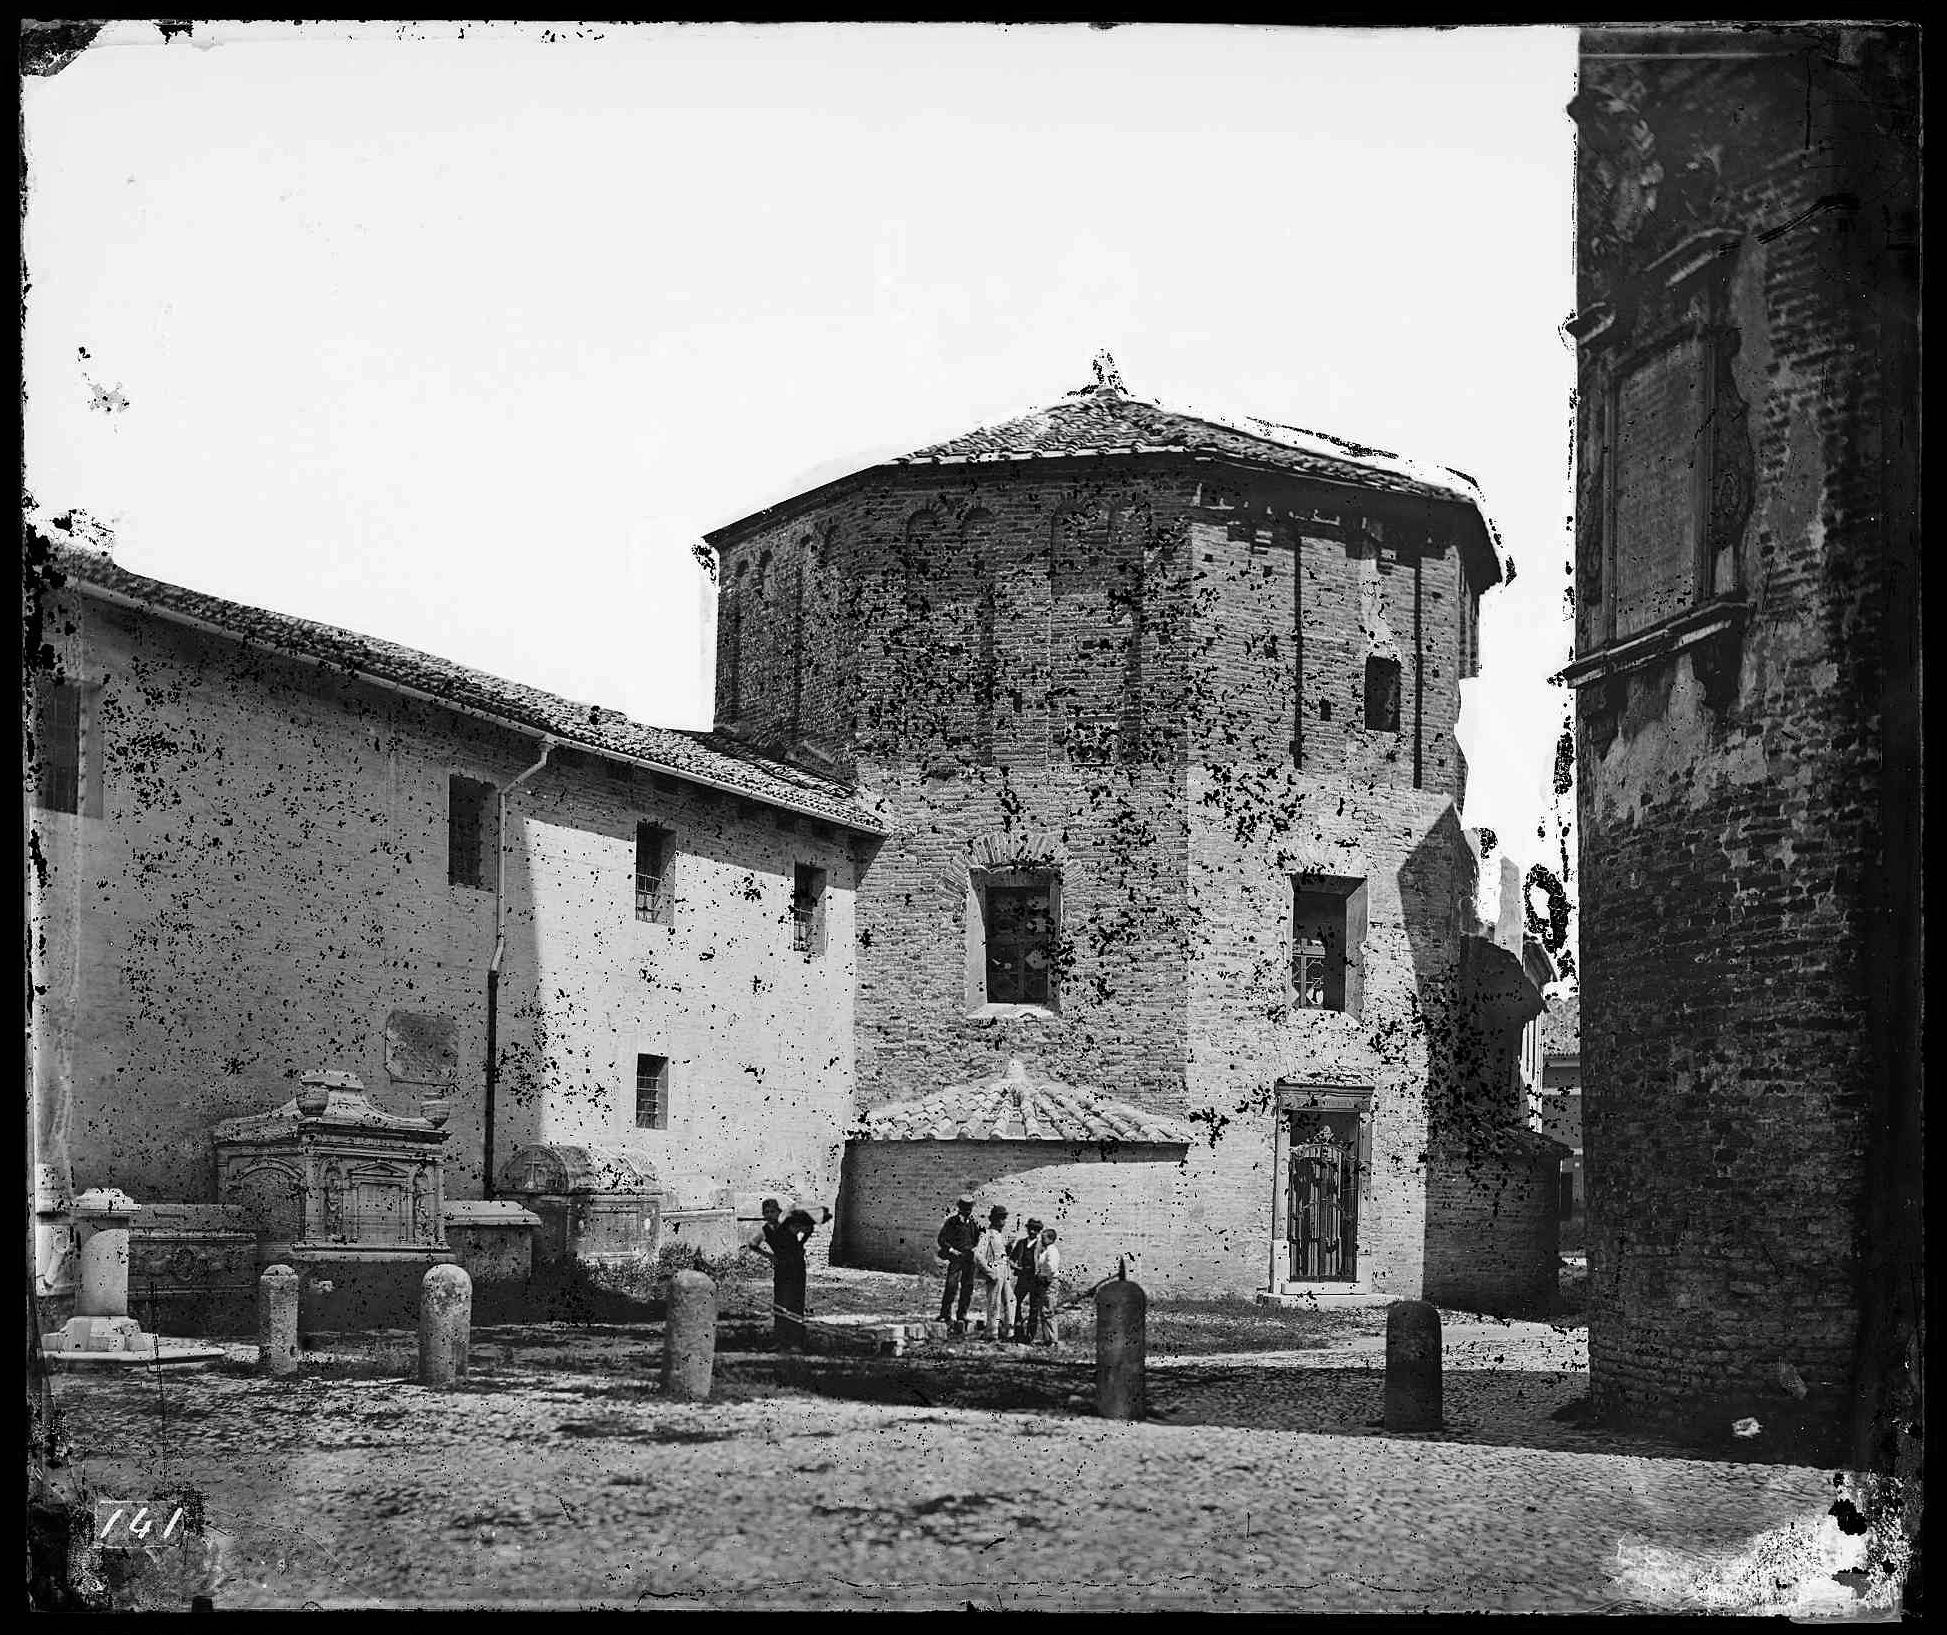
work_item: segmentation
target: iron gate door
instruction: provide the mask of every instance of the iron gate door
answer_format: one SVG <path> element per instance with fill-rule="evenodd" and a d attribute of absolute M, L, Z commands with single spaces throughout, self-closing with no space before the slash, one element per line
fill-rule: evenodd
<path fill-rule="evenodd" d="M 1355 1173 L 1356 1131 L 1336 1132 L 1315 1114 L 1304 1117 L 1312 1129 L 1306 1134 L 1294 1116 L 1288 1176 L 1287 1219 L 1290 1278 L 1295 1281 L 1355 1279 L 1357 1186 Z"/>

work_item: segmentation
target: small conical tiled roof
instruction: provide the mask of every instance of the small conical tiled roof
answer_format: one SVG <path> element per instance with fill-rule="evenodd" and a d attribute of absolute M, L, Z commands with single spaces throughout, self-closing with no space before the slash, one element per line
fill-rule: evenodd
<path fill-rule="evenodd" d="M 901 1141 L 936 1140 L 1086 1142 L 1114 1141 L 1166 1145 L 1188 1145 L 1194 1134 L 1187 1122 L 1154 1113 L 1096 1091 L 1080 1089 L 1027 1070 L 1016 1057 L 998 1076 L 974 1083 L 947 1087 L 927 1096 L 882 1107 L 866 1114 L 853 1134 L 854 1139 Z"/>
<path fill-rule="evenodd" d="M 1095 380 L 1052 404 L 991 427 L 979 428 L 892 460 L 895 465 L 1021 460 L 1109 454 L 1158 453 L 1205 455 L 1243 461 L 1364 488 L 1478 504 L 1478 496 L 1469 480 L 1459 472 L 1413 473 L 1403 457 L 1372 447 L 1261 419 L 1233 425 L 1185 413 L 1129 394 L 1111 358 L 1104 352 L 1095 360 Z"/>

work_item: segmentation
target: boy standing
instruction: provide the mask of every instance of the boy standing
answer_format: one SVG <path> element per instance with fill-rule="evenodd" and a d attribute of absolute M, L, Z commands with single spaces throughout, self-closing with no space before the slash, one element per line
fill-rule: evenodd
<path fill-rule="evenodd" d="M 1057 1234 L 1054 1228 L 1047 1228 L 1041 1234 L 1034 1256 L 1034 1293 L 1030 1321 L 1032 1337 L 1043 1344 L 1053 1346 L 1059 1343 L 1057 1315 L 1060 1256 L 1056 1244 Z"/>

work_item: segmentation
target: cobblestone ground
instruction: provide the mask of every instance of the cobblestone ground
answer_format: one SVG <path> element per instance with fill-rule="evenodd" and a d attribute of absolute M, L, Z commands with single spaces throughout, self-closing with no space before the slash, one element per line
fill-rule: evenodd
<path fill-rule="evenodd" d="M 225 1368 L 169 1376 L 61 1377 L 57 1388 L 75 1455 L 60 1475 L 71 1491 L 117 1496 L 188 1486 L 206 1495 L 207 1542 L 148 1570 L 124 1595 L 180 1605 L 200 1590 L 225 1608 L 395 1603 L 752 1607 L 1215 1608 L 1261 1610 L 1633 1610 L 1684 1603 L 1682 1578 L 1832 1504 L 1833 1474 L 1807 1468 L 1700 1460 L 1650 1440 L 1625 1442 L 1550 1417 L 1582 1391 L 1583 1343 L 1575 1330 L 1450 1318 L 1446 1330 L 1446 1433 L 1394 1438 L 1378 1430 L 1384 1345 L 1370 1319 L 1322 1326 L 1323 1347 L 1155 1356 L 1150 1378 L 1154 1422 L 1106 1424 L 1086 1413 L 1093 1353 L 1085 1344 L 1036 1353 L 968 1341 L 896 1358 L 724 1353 L 715 1402 L 667 1402 L 655 1383 L 661 1336 L 655 1325 L 526 1325 L 476 1330 L 472 1373 L 458 1390 L 438 1394 L 409 1383 L 412 1335 L 362 1336 L 356 1349 L 313 1354 L 294 1383 L 254 1377 L 241 1346 Z M 1645 1589 L 1644 1560 L 1665 1562 L 1660 1588 Z"/>

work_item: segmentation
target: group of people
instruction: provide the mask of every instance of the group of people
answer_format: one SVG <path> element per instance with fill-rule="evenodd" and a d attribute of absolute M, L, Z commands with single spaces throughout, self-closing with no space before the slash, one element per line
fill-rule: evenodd
<path fill-rule="evenodd" d="M 973 1195 L 962 1194 L 938 1233 L 937 1252 L 946 1272 L 939 1319 L 950 1324 L 952 1334 L 965 1334 L 976 1284 L 984 1297 L 984 1336 L 991 1341 L 1013 1340 L 1021 1344 L 1058 1345 L 1057 1290 L 1061 1267 L 1056 1230 L 1031 1217 L 1019 1237 L 1009 1237 L 1009 1210 L 996 1204 L 990 1211 L 984 1230 L 975 1219 Z"/>
<path fill-rule="evenodd" d="M 1007 1208 L 994 1205 L 984 1230 L 974 1218 L 974 1196 L 964 1193 L 940 1229 L 936 1246 L 947 1276 L 939 1316 L 957 1334 L 965 1334 L 976 1285 L 984 1297 L 984 1334 L 989 1340 L 1058 1346 L 1057 1291 L 1062 1266 L 1055 1229 L 1029 1217 L 1020 1236 L 1009 1237 Z M 776 1198 L 762 1202 L 763 1226 L 750 1245 L 773 1263 L 775 1342 L 779 1349 L 801 1351 L 805 1348 L 806 1280 L 806 1243 L 819 1223 L 803 1208 L 785 1212 Z"/>

